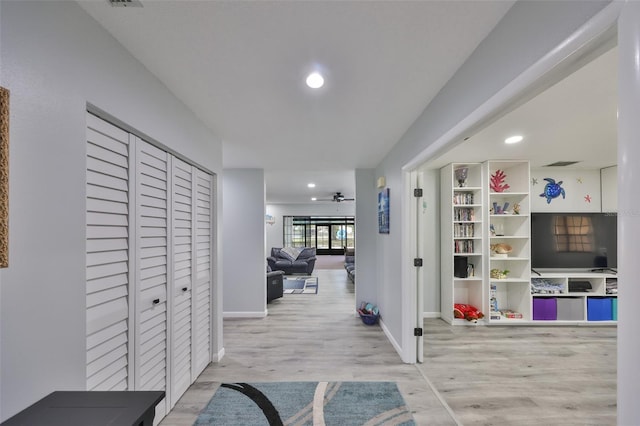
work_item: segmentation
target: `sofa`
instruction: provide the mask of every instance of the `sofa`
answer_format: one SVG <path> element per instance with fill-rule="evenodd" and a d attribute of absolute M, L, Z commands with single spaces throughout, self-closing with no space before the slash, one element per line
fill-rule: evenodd
<path fill-rule="evenodd" d="M 355 277 L 356 273 L 355 264 L 355 249 L 345 248 L 345 259 L 344 266 L 347 273 L 348 278 L 355 284 Z"/>
<path fill-rule="evenodd" d="M 283 281 L 284 271 L 272 271 L 267 268 L 266 280 L 267 292 L 267 304 L 273 300 L 283 297 Z"/>
<path fill-rule="evenodd" d="M 313 247 L 293 248 L 289 247 L 279 248 L 271 248 L 271 256 L 267 257 L 268 266 L 274 271 L 284 271 L 285 274 L 304 274 L 311 275 L 315 266 L 316 258 L 316 249 Z"/>

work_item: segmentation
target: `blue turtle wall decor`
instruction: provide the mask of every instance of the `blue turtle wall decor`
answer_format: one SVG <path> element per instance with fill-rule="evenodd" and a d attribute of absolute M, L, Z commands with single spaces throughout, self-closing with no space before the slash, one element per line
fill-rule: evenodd
<path fill-rule="evenodd" d="M 540 197 L 546 197 L 548 205 L 552 200 L 552 199 L 556 198 L 561 195 L 564 200 L 565 196 L 565 190 L 561 186 L 563 181 L 556 182 L 553 178 L 544 178 L 544 180 L 548 182 L 545 186 L 542 194 L 540 194 Z"/>

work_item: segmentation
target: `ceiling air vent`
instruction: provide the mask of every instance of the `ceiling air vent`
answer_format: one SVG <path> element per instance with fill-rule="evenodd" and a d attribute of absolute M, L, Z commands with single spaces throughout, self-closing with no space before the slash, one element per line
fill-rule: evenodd
<path fill-rule="evenodd" d="M 138 0 L 108 0 L 112 7 L 143 7 L 141 2 Z"/>
<path fill-rule="evenodd" d="M 562 167 L 571 165 L 581 162 L 579 161 L 558 161 L 553 163 L 542 166 L 544 167 Z"/>

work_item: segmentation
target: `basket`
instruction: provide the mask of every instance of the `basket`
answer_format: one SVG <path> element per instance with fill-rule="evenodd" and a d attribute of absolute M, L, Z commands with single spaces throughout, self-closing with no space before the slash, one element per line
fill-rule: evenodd
<path fill-rule="evenodd" d="M 377 324 L 379 317 L 379 313 L 378 315 L 374 314 L 368 314 L 364 312 L 360 309 L 358 309 L 358 312 L 364 324 L 369 325 L 373 325 Z"/>

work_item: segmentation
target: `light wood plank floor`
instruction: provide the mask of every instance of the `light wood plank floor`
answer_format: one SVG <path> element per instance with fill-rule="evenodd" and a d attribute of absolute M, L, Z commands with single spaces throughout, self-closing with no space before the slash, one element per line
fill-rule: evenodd
<path fill-rule="evenodd" d="M 255 381 L 396 381 L 419 425 L 517 425 L 615 424 L 615 327 L 459 327 L 453 328 L 439 320 L 425 320 L 425 363 L 421 365 L 404 365 L 379 326 L 366 326 L 354 314 L 354 287 L 347 278 L 344 270 L 317 270 L 313 273 L 319 277 L 319 293 L 315 295 L 287 295 L 267 305 L 269 313 L 267 319 L 225 319 L 224 333 L 225 358 L 219 363 L 210 365 L 189 389 L 160 425 L 167 426 L 191 426 L 221 382 Z"/>

